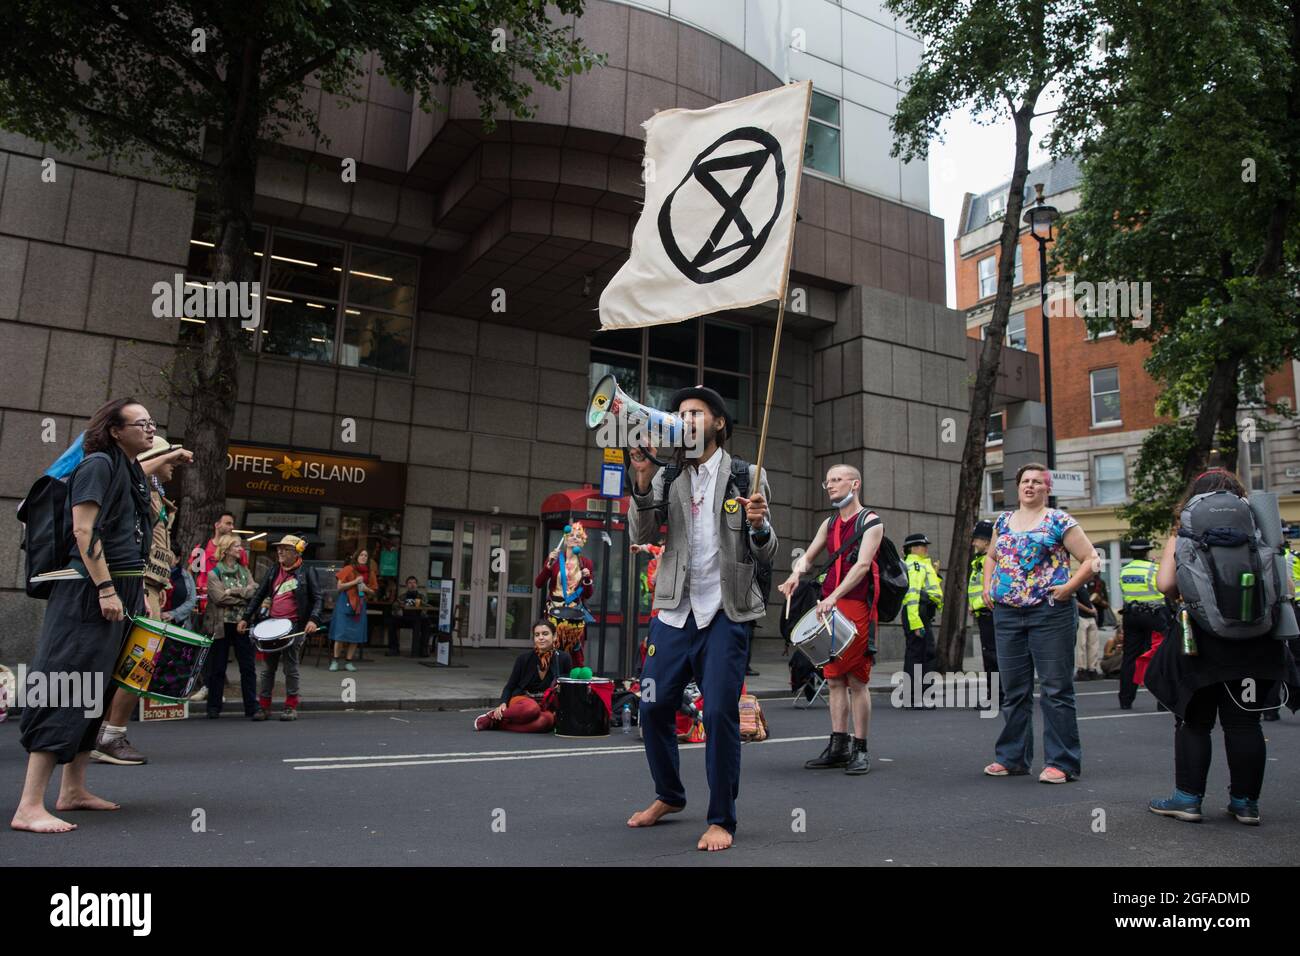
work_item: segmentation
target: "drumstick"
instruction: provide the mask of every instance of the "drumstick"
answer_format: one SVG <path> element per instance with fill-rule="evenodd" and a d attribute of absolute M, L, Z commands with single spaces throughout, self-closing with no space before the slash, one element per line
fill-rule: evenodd
<path fill-rule="evenodd" d="M 786 603 L 785 618 L 789 619 L 788 618 L 790 614 L 790 608 L 791 598 L 790 594 L 787 594 L 786 599 Z"/>

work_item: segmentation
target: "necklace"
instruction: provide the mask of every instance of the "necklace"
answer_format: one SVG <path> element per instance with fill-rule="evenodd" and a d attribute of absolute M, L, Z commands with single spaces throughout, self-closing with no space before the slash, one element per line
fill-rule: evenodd
<path fill-rule="evenodd" d="M 692 488 L 691 499 L 691 513 L 693 517 L 698 516 L 708 491 L 708 483 L 706 476 L 704 487 L 701 491 L 698 499 L 694 493 L 694 488 Z"/>

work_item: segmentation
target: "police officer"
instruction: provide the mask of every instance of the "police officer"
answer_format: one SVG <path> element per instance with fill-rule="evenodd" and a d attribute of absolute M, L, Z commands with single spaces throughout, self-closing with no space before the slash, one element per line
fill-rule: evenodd
<path fill-rule="evenodd" d="M 1172 618 L 1167 608 L 1164 596 L 1156 586 L 1157 564 L 1147 558 L 1154 545 L 1146 539 L 1135 539 L 1128 545 L 1133 558 L 1120 569 L 1120 581 L 1123 603 L 1122 611 L 1124 627 L 1123 658 L 1120 675 L 1119 703 L 1122 710 L 1132 709 L 1137 689 L 1134 679 L 1135 660 L 1150 648 L 1153 631 L 1158 631 L 1168 636 Z"/>
<path fill-rule="evenodd" d="M 983 597 L 983 583 L 984 565 L 992 535 L 992 524 L 988 521 L 978 521 L 972 533 L 972 555 L 967 589 L 968 605 L 978 628 L 983 666 L 986 675 L 996 673 L 998 668 L 992 609 L 986 606 Z M 1001 703 L 1002 690 L 999 684 L 999 703 Z"/>
<path fill-rule="evenodd" d="M 942 610 L 943 601 L 940 580 L 928 553 L 929 539 L 922 533 L 907 535 L 904 541 L 904 563 L 907 569 L 909 589 L 904 599 L 902 609 L 905 615 L 906 643 L 904 669 L 911 686 L 910 706 L 917 707 L 922 704 L 923 683 L 917 677 L 933 671 L 936 648 L 930 625 L 935 613 Z"/>

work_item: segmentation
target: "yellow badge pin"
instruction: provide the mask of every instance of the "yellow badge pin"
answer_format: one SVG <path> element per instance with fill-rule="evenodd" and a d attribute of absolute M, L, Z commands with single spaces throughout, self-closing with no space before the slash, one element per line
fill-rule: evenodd
<path fill-rule="evenodd" d="M 739 509 L 739 504 L 734 498 L 732 499 L 727 499 L 724 503 L 724 509 L 727 514 L 735 514 Z"/>

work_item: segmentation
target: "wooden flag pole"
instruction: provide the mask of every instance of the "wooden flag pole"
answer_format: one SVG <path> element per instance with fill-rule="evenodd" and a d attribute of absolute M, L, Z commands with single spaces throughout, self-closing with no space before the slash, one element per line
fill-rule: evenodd
<path fill-rule="evenodd" d="M 768 376 L 767 391 L 757 454 L 755 475 L 761 485 L 762 471 L 774 388 L 776 367 L 782 331 L 786 297 L 784 294 L 780 301 Z"/>

